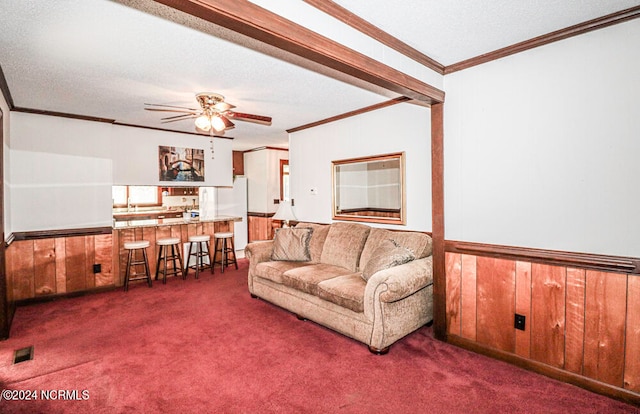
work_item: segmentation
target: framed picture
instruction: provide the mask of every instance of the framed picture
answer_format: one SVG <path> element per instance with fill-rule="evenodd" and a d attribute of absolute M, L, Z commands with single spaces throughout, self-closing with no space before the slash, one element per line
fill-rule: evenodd
<path fill-rule="evenodd" d="M 204 160 L 204 149 L 198 149 L 164 146 L 159 146 L 159 181 L 184 182 L 204 181 L 204 171 L 205 167 Z"/>

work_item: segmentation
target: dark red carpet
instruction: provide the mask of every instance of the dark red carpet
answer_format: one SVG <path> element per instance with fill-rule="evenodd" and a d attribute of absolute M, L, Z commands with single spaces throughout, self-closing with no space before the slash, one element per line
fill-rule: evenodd
<path fill-rule="evenodd" d="M 0 388 L 36 392 L 39 399 L 28 401 L 0 401 L 0 412 L 147 413 L 163 412 L 188 413 L 282 412 L 409 413 L 640 413 L 638 408 L 433 340 L 431 328 L 423 328 L 394 345 L 387 356 L 374 356 L 363 345 L 310 322 L 299 321 L 294 315 L 261 300 L 251 299 L 246 287 L 247 261 L 242 259 L 240 271 L 201 275 L 200 280 L 169 280 L 166 286 L 156 282 L 151 290 L 142 283 L 132 285 L 129 292 L 115 291 L 17 308 L 10 340 L 0 342 Z M 12 365 L 13 350 L 34 344 L 34 360 Z M 57 400 L 42 400 L 42 394 L 51 390 L 63 390 L 51 393 Z"/>

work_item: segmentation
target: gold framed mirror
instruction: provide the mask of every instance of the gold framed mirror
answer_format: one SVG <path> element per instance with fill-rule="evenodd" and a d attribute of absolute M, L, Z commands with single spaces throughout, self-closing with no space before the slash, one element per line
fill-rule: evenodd
<path fill-rule="evenodd" d="M 345 220 L 406 225 L 405 164 L 405 152 L 387 154 L 332 161 L 332 219 L 337 220 Z"/>

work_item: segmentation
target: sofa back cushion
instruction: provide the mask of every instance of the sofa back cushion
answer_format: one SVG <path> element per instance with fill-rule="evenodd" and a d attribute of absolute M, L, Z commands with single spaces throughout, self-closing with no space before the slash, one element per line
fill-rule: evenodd
<path fill-rule="evenodd" d="M 319 224 L 313 223 L 301 222 L 296 225 L 296 228 L 309 228 L 314 229 L 309 243 L 310 261 L 316 263 L 320 263 L 324 244 L 331 225 L 325 224 Z"/>
<path fill-rule="evenodd" d="M 392 240 L 399 245 L 409 250 L 414 254 L 416 259 L 426 257 L 432 254 L 432 240 L 430 236 L 424 233 L 416 232 L 395 231 L 378 228 L 372 228 L 361 254 L 359 265 L 359 269 L 364 269 L 367 264 L 372 258 L 376 249 L 386 240 Z"/>
<path fill-rule="evenodd" d="M 379 271 L 407 263 L 415 259 L 415 255 L 408 249 L 401 246 L 391 239 L 386 239 L 379 245 L 373 253 L 371 258 L 362 269 L 362 279 L 368 281 L 370 277 Z"/>
<path fill-rule="evenodd" d="M 276 230 L 271 257 L 271 260 L 278 261 L 301 261 L 305 262 L 310 260 L 309 244 L 313 230 L 309 228 L 280 228 Z"/>
<path fill-rule="evenodd" d="M 323 248 L 321 258 L 321 263 L 329 264 L 342 267 L 357 273 L 361 253 L 371 229 L 371 227 L 362 224 L 354 223 L 333 223 L 330 226 Z"/>

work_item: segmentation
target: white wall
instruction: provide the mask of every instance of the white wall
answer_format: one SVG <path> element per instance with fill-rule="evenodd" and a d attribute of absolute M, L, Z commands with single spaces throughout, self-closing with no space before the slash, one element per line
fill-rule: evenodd
<path fill-rule="evenodd" d="M 205 181 L 200 185 L 230 185 L 232 181 L 231 141 L 224 139 L 214 141 L 215 159 L 211 160 L 209 138 L 58 117 L 12 112 L 11 117 L 10 179 L 11 201 L 4 209 L 10 209 L 12 232 L 23 231 L 108 226 L 112 225 L 112 203 L 111 186 L 115 184 L 164 185 L 168 182 L 159 182 L 158 163 L 158 145 L 167 145 L 205 149 Z"/>
<path fill-rule="evenodd" d="M 290 166 L 291 196 L 295 201 L 295 212 L 299 220 L 315 222 L 328 223 L 332 221 L 332 194 L 331 161 L 349 158 L 384 154 L 404 151 L 406 155 L 406 185 L 407 221 L 406 226 L 390 225 L 373 225 L 384 227 L 424 231 L 431 231 L 431 188 L 430 109 L 406 103 L 391 106 L 309 129 L 290 134 L 289 162 Z M 310 193 L 312 188 L 317 189 L 317 196 Z"/>
<path fill-rule="evenodd" d="M 447 239 L 605 254 L 638 256 L 640 245 L 640 192 L 636 183 L 640 173 L 640 121 L 638 100 L 640 96 L 640 20 L 634 20 L 541 47 L 446 76 L 445 131 L 445 235 Z"/>

